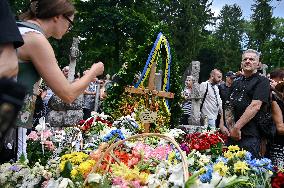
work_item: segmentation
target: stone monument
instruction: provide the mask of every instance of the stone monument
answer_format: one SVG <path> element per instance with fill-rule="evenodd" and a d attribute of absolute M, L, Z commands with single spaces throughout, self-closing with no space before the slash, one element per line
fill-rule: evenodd
<path fill-rule="evenodd" d="M 193 125 L 200 125 L 200 109 L 201 101 L 202 97 L 200 93 L 200 85 L 198 82 L 199 78 L 200 66 L 200 62 L 198 61 L 194 61 L 190 64 L 192 64 L 192 68 L 191 75 L 193 78 L 193 83 L 191 97 L 192 104 L 191 115 L 191 122 L 189 122 Z"/>
<path fill-rule="evenodd" d="M 83 112 L 82 108 L 83 104 L 83 95 L 80 95 L 73 103 L 69 104 L 63 102 L 58 96 L 54 95 L 50 98 L 50 99 L 48 103 L 49 107 L 51 110 L 48 115 L 47 120 L 48 118 L 48 121 L 52 127 L 64 127 L 73 126 L 77 124 L 82 118 L 83 120 Z M 69 83 L 74 81 L 75 70 L 76 66 L 76 59 L 78 58 L 79 54 L 80 53 L 78 48 L 79 40 L 78 38 L 73 38 L 73 41 L 69 58 L 70 58 L 69 70 L 68 79 Z"/>
<path fill-rule="evenodd" d="M 262 74 L 263 76 L 267 76 L 267 72 L 268 66 L 266 64 L 262 64 Z"/>
<path fill-rule="evenodd" d="M 191 96 L 190 98 L 191 102 L 191 115 L 188 122 L 190 123 L 187 125 L 182 125 L 182 127 L 187 129 L 188 132 L 193 132 L 201 130 L 203 127 L 200 123 L 200 107 L 202 99 L 202 97 L 200 91 L 200 84 L 198 83 L 200 70 L 200 62 L 198 61 L 192 61 L 191 66 L 191 75 L 193 78 L 193 82 Z"/>

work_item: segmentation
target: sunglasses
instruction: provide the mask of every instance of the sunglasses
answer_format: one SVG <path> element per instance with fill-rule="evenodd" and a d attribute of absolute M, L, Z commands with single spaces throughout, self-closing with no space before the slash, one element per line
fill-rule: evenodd
<path fill-rule="evenodd" d="M 69 31 L 73 28 L 74 24 L 74 23 L 68 16 L 64 15 L 63 16 L 69 23 L 68 31 Z"/>

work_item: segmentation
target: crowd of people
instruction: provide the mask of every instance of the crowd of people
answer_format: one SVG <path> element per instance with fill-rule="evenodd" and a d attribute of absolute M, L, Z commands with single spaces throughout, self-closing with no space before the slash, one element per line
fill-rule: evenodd
<path fill-rule="evenodd" d="M 200 111 L 202 120 L 206 119 L 206 123 L 201 121 L 201 124 L 205 124 L 210 129 L 220 128 L 221 131 L 228 136 L 228 140 L 227 145 L 237 145 L 251 152 L 254 157 L 268 156 L 276 166 L 283 166 L 284 162 L 284 127 L 283 120 L 284 108 L 283 89 L 284 69 L 277 69 L 270 73 L 269 77 L 260 73 L 261 62 L 260 61 L 260 53 L 251 49 L 249 49 L 243 52 L 241 63 L 241 71 L 236 73 L 230 71 L 225 74 L 225 81 L 222 81 L 222 72 L 217 69 L 212 70 L 208 81 L 200 83 L 200 92 L 202 97 Z M 183 108 L 184 112 L 181 124 L 188 124 L 191 112 L 190 94 L 192 89 L 192 78 L 190 75 L 185 82 L 186 86 L 182 94 L 184 98 Z"/>
<path fill-rule="evenodd" d="M 89 118 L 96 107 L 100 106 L 99 102 L 106 96 L 105 89 L 110 82 L 109 75 L 103 81 L 97 78 L 103 74 L 104 66 L 102 62 L 95 63 L 81 75 L 76 73 L 76 79 L 70 83 L 67 79 L 69 67 L 60 68 L 58 64 L 52 47 L 47 38 L 60 39 L 72 28 L 75 10 L 70 0 L 53 0 L 52 4 L 49 0 L 31 1 L 29 10 L 20 16 L 22 22 L 16 23 L 6 0 L 0 0 L 0 23 L 2 27 L 0 31 L 0 75 L 1 83 L 0 91 L 1 95 L 0 120 L 1 127 L 0 131 L 1 151 L 11 147 L 6 140 L 5 135 L 15 135 L 16 141 L 15 147 L 17 152 L 17 159 L 22 155 L 26 156 L 26 140 L 27 130 L 38 124 L 38 119 L 48 114 L 48 101 L 52 95 L 56 95 L 67 103 L 72 103 L 79 95 L 84 94 L 84 104 L 82 108 L 85 119 Z M 218 128 L 229 137 L 227 145 L 235 144 L 251 152 L 254 158 L 266 155 L 271 158 L 274 164 L 283 166 L 284 158 L 284 131 L 283 116 L 284 112 L 283 89 L 281 82 L 284 78 L 284 70 L 280 69 L 270 73 L 270 78 L 258 73 L 260 65 L 260 55 L 257 51 L 249 49 L 243 53 L 241 61 L 241 71 L 237 73 L 230 71 L 225 74 L 226 80 L 222 82 L 222 72 L 217 69 L 212 70 L 208 80 L 200 84 L 200 90 L 202 98 L 200 109 L 202 123 L 207 125 L 211 129 Z M 193 76 L 188 76 L 185 83 L 185 88 L 182 94 L 184 101 L 182 108 L 184 112 L 181 118 L 181 124 L 188 124 L 191 116 L 191 104 L 190 99 Z M 271 137 L 264 134 L 260 126 L 263 122 L 275 124 L 266 126 L 275 126 L 276 133 L 271 133 Z M 271 121 L 266 119 L 267 113 L 271 115 Z M 43 81 L 49 87 L 40 87 Z M 101 100 L 95 100 L 98 95 Z M 9 106 L 5 104 L 13 104 Z"/>

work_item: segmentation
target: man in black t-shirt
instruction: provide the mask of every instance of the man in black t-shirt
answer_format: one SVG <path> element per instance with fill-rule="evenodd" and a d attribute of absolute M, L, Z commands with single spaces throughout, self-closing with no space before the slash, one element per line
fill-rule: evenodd
<path fill-rule="evenodd" d="M 0 3 L 0 27 L 1 25 L 0 34 L 0 78 L 6 77 L 9 78 L 17 75 L 18 69 L 18 62 L 16 53 L 15 48 L 17 48 L 23 45 L 23 40 L 21 36 L 7 1 L 5 0 L 1 0 Z"/>
<path fill-rule="evenodd" d="M 244 52 L 242 56 L 242 60 L 241 64 L 243 71 L 243 75 L 238 80 L 234 81 L 231 91 L 230 100 L 231 104 L 233 108 L 233 112 L 235 124 L 230 130 L 230 134 L 229 145 L 237 145 L 242 148 L 252 153 L 252 157 L 259 157 L 260 148 L 261 140 L 261 136 L 257 125 L 256 116 L 259 111 L 263 110 L 264 106 L 268 104 L 269 100 L 270 87 L 268 79 L 258 74 L 257 71 L 260 62 L 259 61 L 260 56 L 258 52 L 254 50 L 249 49 Z"/>

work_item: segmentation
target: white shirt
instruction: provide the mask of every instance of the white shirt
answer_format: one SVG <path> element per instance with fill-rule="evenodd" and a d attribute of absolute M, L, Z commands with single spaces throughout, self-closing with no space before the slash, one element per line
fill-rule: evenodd
<path fill-rule="evenodd" d="M 201 110 L 201 114 L 206 115 L 207 115 L 209 120 L 210 119 L 216 120 L 219 112 L 222 112 L 222 101 L 219 94 L 219 90 L 217 84 L 213 85 L 208 81 L 204 82 L 203 81 L 200 85 L 200 90 L 202 98 L 203 98 L 206 91 L 207 85 L 208 83 L 208 89 L 207 94 L 205 98 L 203 106 Z M 215 93 L 214 92 L 215 89 Z M 216 93 L 216 95 L 214 94 Z"/>

